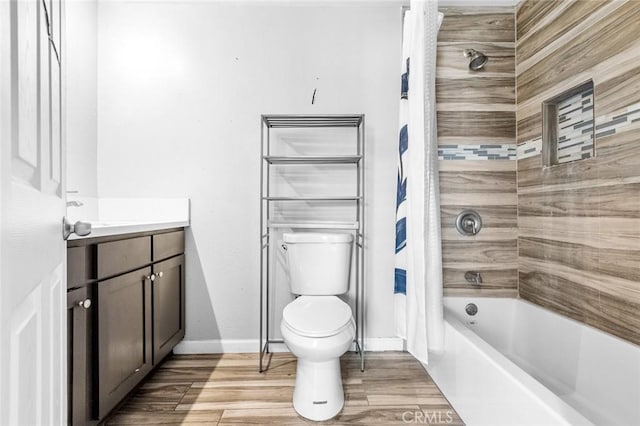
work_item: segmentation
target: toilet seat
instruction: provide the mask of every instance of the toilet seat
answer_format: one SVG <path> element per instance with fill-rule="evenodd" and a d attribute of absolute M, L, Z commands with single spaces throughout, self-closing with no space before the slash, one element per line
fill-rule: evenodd
<path fill-rule="evenodd" d="M 349 326 L 353 320 L 350 306 L 335 296 L 301 296 L 287 305 L 283 311 L 283 324 L 293 332 L 301 336 L 310 337 L 329 337 L 337 334 L 341 332 Z"/>

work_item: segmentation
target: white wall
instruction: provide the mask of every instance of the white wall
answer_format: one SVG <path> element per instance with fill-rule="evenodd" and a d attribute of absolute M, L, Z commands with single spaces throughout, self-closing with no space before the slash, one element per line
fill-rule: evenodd
<path fill-rule="evenodd" d="M 98 61 L 98 191 L 101 197 L 191 197 L 192 225 L 187 237 L 187 340 L 250 339 L 258 338 L 260 130 L 259 121 L 261 113 L 366 113 L 367 129 L 367 309 L 367 336 L 372 337 L 393 337 L 393 271 L 398 98 L 400 61 L 401 12 L 398 6 L 348 7 L 294 6 L 197 2 L 104 2 L 99 4 Z M 310 103 L 314 88 L 318 89 L 315 106 Z"/>
<path fill-rule="evenodd" d="M 66 2 L 66 19 L 65 23 L 66 37 L 64 56 L 64 65 L 67 81 L 66 88 L 67 188 L 70 191 L 78 191 L 78 194 L 71 194 L 69 198 L 88 197 L 97 197 L 97 34 L 97 0 L 72 0 Z"/>

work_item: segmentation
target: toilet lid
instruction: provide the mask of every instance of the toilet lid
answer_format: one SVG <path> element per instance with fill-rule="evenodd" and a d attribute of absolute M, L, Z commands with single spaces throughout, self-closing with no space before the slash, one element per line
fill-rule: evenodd
<path fill-rule="evenodd" d="M 314 337 L 330 336 L 338 333 L 352 320 L 352 314 L 350 306 L 335 296 L 301 296 L 286 306 L 283 311 L 283 320 L 287 326 L 295 332 L 303 336 Z"/>

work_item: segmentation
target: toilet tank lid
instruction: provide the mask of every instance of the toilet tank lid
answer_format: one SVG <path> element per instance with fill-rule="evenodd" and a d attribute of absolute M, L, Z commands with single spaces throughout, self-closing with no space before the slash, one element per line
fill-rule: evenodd
<path fill-rule="evenodd" d="M 349 243 L 353 241 L 353 235 L 349 233 L 322 233 L 301 232 L 297 233 L 283 233 L 283 239 L 285 243 Z"/>

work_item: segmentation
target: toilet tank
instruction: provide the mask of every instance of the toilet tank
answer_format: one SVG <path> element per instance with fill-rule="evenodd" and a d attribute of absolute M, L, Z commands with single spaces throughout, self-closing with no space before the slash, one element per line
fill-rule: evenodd
<path fill-rule="evenodd" d="M 283 238 L 288 262 L 291 292 L 298 295 L 336 295 L 348 292 L 351 267 L 353 235 L 348 233 L 284 233 Z"/>

